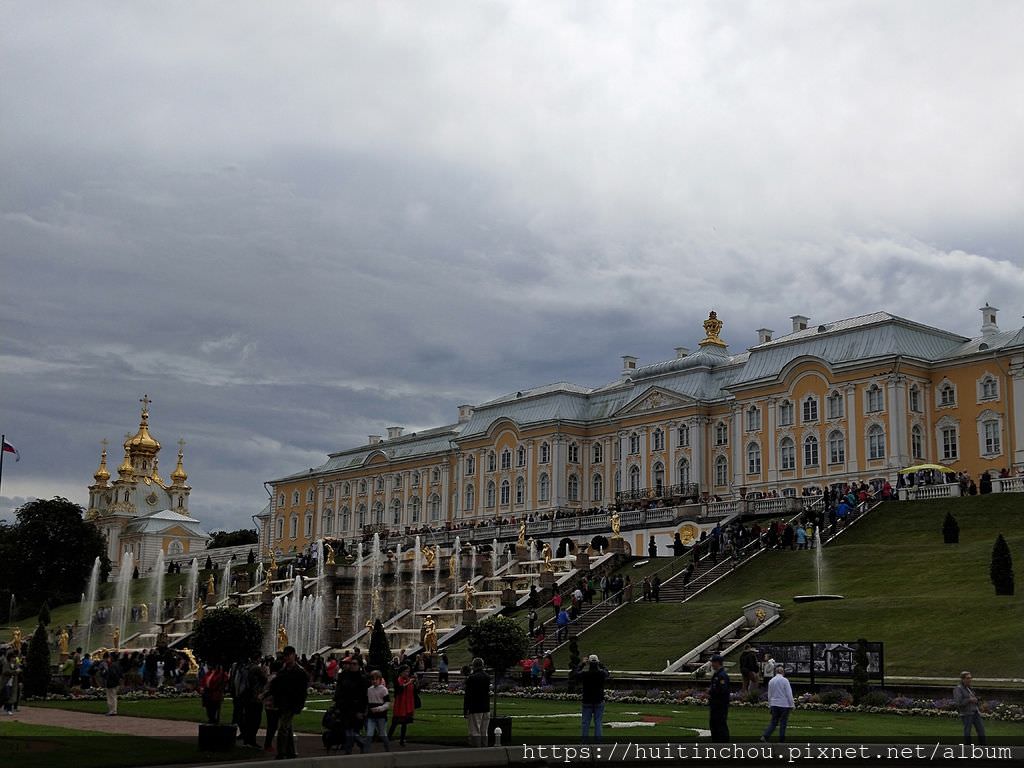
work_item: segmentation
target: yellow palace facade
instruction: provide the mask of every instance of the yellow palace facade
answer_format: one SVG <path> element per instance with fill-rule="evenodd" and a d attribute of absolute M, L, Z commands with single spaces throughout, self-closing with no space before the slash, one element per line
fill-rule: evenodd
<path fill-rule="evenodd" d="M 677 348 L 672 359 L 640 366 L 635 357 L 623 356 L 619 378 L 596 388 L 561 383 L 515 392 L 475 406 L 462 405 L 456 423 L 408 435 L 398 426 L 358 447 L 330 454 L 322 466 L 270 481 L 271 503 L 261 517 L 261 543 L 284 552 L 300 550 L 320 537 L 353 538 L 371 524 L 394 530 L 610 505 L 619 494 L 635 497 L 698 493 L 727 499 L 755 491 L 797 495 L 810 488 L 851 481 L 894 482 L 898 469 L 927 461 L 971 474 L 1024 471 L 1024 328 L 1002 332 L 996 323 L 997 309 L 984 306 L 980 335 L 967 337 L 882 312 L 821 324 L 794 315 L 790 333 L 776 337 L 771 329 L 758 329 L 758 343 L 734 355 L 722 337 L 723 322 L 711 312 L 696 351 Z"/>

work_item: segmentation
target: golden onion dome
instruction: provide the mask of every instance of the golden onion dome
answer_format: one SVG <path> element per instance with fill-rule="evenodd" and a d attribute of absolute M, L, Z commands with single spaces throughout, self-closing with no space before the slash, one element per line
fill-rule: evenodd
<path fill-rule="evenodd" d="M 153 462 L 153 466 L 151 476 L 152 480 L 159 485 L 162 486 L 164 485 L 164 481 L 160 476 L 158 470 L 158 457 L 154 457 Z"/>
<path fill-rule="evenodd" d="M 134 471 L 126 441 L 125 455 L 122 463 L 118 468 L 118 472 L 122 479 L 126 479 L 130 478 L 134 475 Z"/>
<path fill-rule="evenodd" d="M 148 406 L 150 402 L 148 396 L 144 396 L 140 401 L 143 405 L 142 407 L 140 423 L 138 432 L 127 440 L 125 444 L 125 449 L 134 453 L 139 453 L 154 454 L 160 450 L 160 443 L 151 436 L 148 429 Z"/>
<path fill-rule="evenodd" d="M 184 486 L 188 478 L 183 466 L 183 452 L 184 440 L 179 440 L 179 449 L 177 457 L 177 464 L 175 470 L 171 473 L 172 484 L 176 486 Z"/>
<path fill-rule="evenodd" d="M 99 467 L 97 471 L 94 475 L 94 479 L 97 485 L 106 485 L 110 478 L 110 474 L 107 468 L 106 463 L 107 454 L 106 447 L 106 439 L 103 442 L 104 447 L 101 454 L 101 458 Z"/>

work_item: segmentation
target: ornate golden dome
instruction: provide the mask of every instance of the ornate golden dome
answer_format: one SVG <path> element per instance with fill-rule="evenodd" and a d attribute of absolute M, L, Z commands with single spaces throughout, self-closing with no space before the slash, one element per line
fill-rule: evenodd
<path fill-rule="evenodd" d="M 129 480 L 133 477 L 134 472 L 128 447 L 128 443 L 126 438 L 125 447 L 125 453 L 123 462 L 118 468 L 119 477 L 123 480 Z"/>
<path fill-rule="evenodd" d="M 160 476 L 158 472 L 158 457 L 154 457 L 153 462 L 153 466 L 151 476 L 152 480 L 160 486 L 164 486 L 164 481 Z"/>
<path fill-rule="evenodd" d="M 107 442 L 104 438 L 102 442 L 103 448 L 101 454 L 101 458 L 99 467 L 97 471 L 94 475 L 94 478 L 96 485 L 106 486 L 110 478 L 110 474 L 107 468 L 106 463 L 107 453 L 106 448 Z"/>
<path fill-rule="evenodd" d="M 171 476 L 173 486 L 185 486 L 187 479 L 187 475 L 183 466 L 183 452 L 184 440 L 178 440 L 179 449 L 177 457 L 177 465 Z"/>
<path fill-rule="evenodd" d="M 142 404 L 141 418 L 138 432 L 125 442 L 125 450 L 135 454 L 155 455 L 161 448 L 160 443 L 153 438 L 149 432 L 148 427 L 148 406 L 151 401 L 146 394 L 140 401 Z"/>

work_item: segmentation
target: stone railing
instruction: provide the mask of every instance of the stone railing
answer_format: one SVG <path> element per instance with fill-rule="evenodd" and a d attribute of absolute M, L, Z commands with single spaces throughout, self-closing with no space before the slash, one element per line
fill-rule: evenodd
<path fill-rule="evenodd" d="M 941 483 L 943 484 L 927 485 L 909 486 L 899 489 L 900 500 L 929 500 L 945 498 L 961 497 L 961 490 L 958 483 Z"/>
<path fill-rule="evenodd" d="M 993 478 L 993 493 L 1024 493 L 1024 476 L 1015 476 L 1017 477 L 997 478 Z"/>

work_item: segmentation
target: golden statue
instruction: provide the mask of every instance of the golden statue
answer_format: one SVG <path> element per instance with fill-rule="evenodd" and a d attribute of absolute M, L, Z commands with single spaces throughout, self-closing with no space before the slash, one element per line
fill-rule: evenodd
<path fill-rule="evenodd" d="M 524 547 L 526 543 L 526 534 L 527 526 L 525 521 L 521 521 L 518 530 L 517 547 Z"/>
<path fill-rule="evenodd" d="M 277 649 L 280 653 L 288 644 L 288 637 L 287 630 L 282 622 L 277 629 Z"/>
<path fill-rule="evenodd" d="M 268 569 L 265 574 L 264 591 L 268 592 L 272 591 L 272 583 L 274 571 L 270 569 Z"/>
<path fill-rule="evenodd" d="M 148 623 L 149 619 L 149 611 L 148 606 L 145 602 L 140 605 L 140 618 L 141 622 Z"/>
<path fill-rule="evenodd" d="M 335 565 L 335 550 L 330 544 L 325 542 L 324 545 L 326 556 L 325 565 Z"/>
<path fill-rule="evenodd" d="M 467 610 L 475 609 L 474 597 L 476 590 L 470 581 L 467 581 L 462 589 L 464 600 L 464 608 Z"/>
<path fill-rule="evenodd" d="M 420 635 L 420 640 L 424 650 L 427 655 L 436 655 L 438 639 L 437 634 L 436 624 L 431 615 L 427 615 L 422 623 Z"/>
<path fill-rule="evenodd" d="M 426 546 L 421 548 L 422 553 L 425 560 L 425 568 L 431 569 L 435 567 L 436 551 L 434 547 Z"/>
<path fill-rule="evenodd" d="M 615 509 L 611 514 L 610 521 L 613 539 L 621 539 L 621 522 L 619 512 Z"/>
<path fill-rule="evenodd" d="M 199 667 L 192 650 L 188 648 L 183 648 L 182 651 L 188 659 L 189 664 L 187 674 L 190 675 L 195 675 L 199 672 Z"/>
<path fill-rule="evenodd" d="M 216 593 L 214 577 L 212 571 L 208 578 L 206 588 L 207 586 L 207 598 L 213 602 L 213 599 Z"/>
<path fill-rule="evenodd" d="M 449 559 L 449 571 L 451 576 L 454 577 L 456 573 L 457 567 L 457 555 L 453 552 Z"/>
<path fill-rule="evenodd" d="M 120 641 L 120 627 L 115 626 L 112 631 L 112 646 L 114 650 L 119 649 Z"/>
<path fill-rule="evenodd" d="M 543 565 L 543 571 L 547 573 L 552 573 L 556 570 L 554 564 L 552 561 L 553 552 L 549 543 L 545 542 L 542 549 Z"/>
<path fill-rule="evenodd" d="M 719 335 L 723 326 L 723 322 L 717 318 L 716 312 L 712 310 L 709 314 L 708 319 L 704 321 L 703 326 L 707 337 L 699 343 L 699 346 L 704 346 L 711 345 L 723 347 L 727 346 L 725 342 L 721 340 Z"/>
<path fill-rule="evenodd" d="M 58 645 L 60 652 L 63 656 L 67 656 L 70 638 L 66 628 L 62 628 L 58 636 Z"/>
<path fill-rule="evenodd" d="M 194 620 L 199 620 L 203 618 L 205 614 L 205 602 L 201 596 L 197 602 L 195 607 L 194 616 Z"/>
<path fill-rule="evenodd" d="M 11 644 L 20 650 L 20 646 L 22 641 L 22 631 L 20 627 L 15 626 L 12 631 L 11 640 Z"/>

